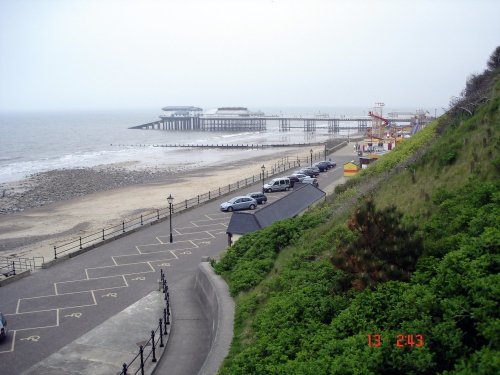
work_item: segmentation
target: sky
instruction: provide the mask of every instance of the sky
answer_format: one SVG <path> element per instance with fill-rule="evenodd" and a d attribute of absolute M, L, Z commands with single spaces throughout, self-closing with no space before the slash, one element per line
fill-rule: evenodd
<path fill-rule="evenodd" d="M 203 107 L 232 106 L 260 107 L 373 106 L 375 102 L 383 102 L 392 107 L 429 108 L 446 108 L 452 96 L 459 95 L 469 74 L 482 72 L 491 53 L 500 43 L 500 0 L 156 0 L 0 0 L 0 110 L 121 109 L 159 108 L 169 105 L 191 105 Z"/>

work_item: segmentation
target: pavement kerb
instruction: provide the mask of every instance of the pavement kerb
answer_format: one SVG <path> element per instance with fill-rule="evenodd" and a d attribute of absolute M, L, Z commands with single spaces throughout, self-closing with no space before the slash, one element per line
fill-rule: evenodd
<path fill-rule="evenodd" d="M 215 274 L 214 270 L 209 262 L 202 262 L 199 266 L 196 275 L 195 290 L 199 297 L 204 308 L 203 310 L 209 322 L 212 322 L 211 333 L 211 338 L 212 342 L 210 350 L 198 375 L 209 375 L 216 374 L 226 356 L 228 355 L 233 336 L 235 306 L 234 302 L 229 293 L 228 286 L 221 276 Z"/>

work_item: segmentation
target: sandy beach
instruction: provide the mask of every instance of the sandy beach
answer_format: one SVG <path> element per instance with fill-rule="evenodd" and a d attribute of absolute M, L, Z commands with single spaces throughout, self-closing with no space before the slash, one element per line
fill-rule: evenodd
<path fill-rule="evenodd" d="M 0 255 L 5 256 L 27 257 L 42 256 L 49 261 L 53 256 L 53 245 L 90 233 L 101 230 L 105 226 L 114 225 L 125 219 L 138 216 L 143 212 L 167 206 L 166 197 L 171 193 L 177 202 L 191 198 L 222 186 L 259 174 L 261 165 L 271 166 L 283 157 L 295 158 L 305 158 L 309 156 L 309 148 L 282 149 L 276 148 L 263 153 L 256 152 L 251 158 L 235 162 L 226 162 L 215 166 L 196 168 L 195 163 L 188 161 L 176 169 L 159 167 L 135 170 L 129 165 L 116 165 L 91 168 L 50 171 L 8 186 L 9 191 L 3 196 L 0 190 L 0 207 L 2 214 L 0 218 Z M 316 152 L 324 151 L 322 147 L 312 148 Z"/>

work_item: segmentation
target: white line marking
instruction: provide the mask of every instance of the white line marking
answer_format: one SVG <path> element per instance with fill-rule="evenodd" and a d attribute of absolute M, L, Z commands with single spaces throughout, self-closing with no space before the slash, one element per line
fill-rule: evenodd
<path fill-rule="evenodd" d="M 13 352 L 14 351 L 16 336 L 16 330 L 14 330 L 12 335 L 12 340 L 11 349 L 9 350 L 4 351 L 0 351 L 0 354 L 5 353 Z"/>

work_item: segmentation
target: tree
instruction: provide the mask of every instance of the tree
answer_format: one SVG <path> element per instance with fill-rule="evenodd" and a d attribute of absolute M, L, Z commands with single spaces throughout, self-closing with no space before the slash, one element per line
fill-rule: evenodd
<path fill-rule="evenodd" d="M 499 68 L 500 68 L 500 46 L 498 46 L 493 52 L 490 57 L 487 63 L 487 66 L 490 71 L 493 71 Z"/>
<path fill-rule="evenodd" d="M 422 252 L 422 242 L 415 232 L 415 227 L 402 224 L 402 214 L 393 206 L 380 210 L 376 210 L 374 202 L 369 198 L 355 213 L 348 222 L 348 228 L 356 235 L 356 239 L 347 243 L 339 248 L 331 260 L 335 266 L 353 276 L 352 286 L 358 289 L 374 286 L 378 282 L 393 280 L 408 280 L 410 275 L 415 269 L 418 258 Z"/>

